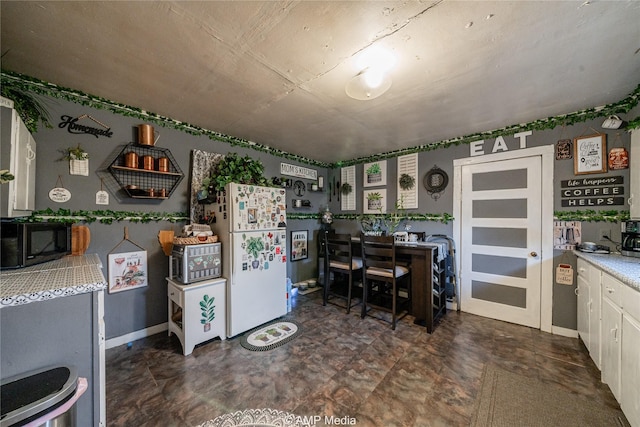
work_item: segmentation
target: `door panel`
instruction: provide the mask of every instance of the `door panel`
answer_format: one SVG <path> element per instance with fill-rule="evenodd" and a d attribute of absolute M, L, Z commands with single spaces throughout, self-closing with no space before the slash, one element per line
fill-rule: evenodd
<path fill-rule="evenodd" d="M 541 250 L 542 246 L 541 223 L 541 199 L 542 159 L 540 155 L 520 158 L 465 165 L 461 166 L 461 193 L 460 197 L 461 213 L 460 237 L 461 257 L 461 305 L 464 311 L 484 316 L 538 328 L 540 327 L 541 287 Z"/>

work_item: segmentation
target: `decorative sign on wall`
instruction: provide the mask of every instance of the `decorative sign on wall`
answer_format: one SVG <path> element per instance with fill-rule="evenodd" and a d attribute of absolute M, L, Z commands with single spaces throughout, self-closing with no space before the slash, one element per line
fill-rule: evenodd
<path fill-rule="evenodd" d="M 71 192 L 64 187 L 61 176 L 58 176 L 58 179 L 56 183 L 56 187 L 55 187 L 50 190 L 48 195 L 51 200 L 57 203 L 63 203 L 69 201 L 71 198 Z"/>
<path fill-rule="evenodd" d="M 67 131 L 72 134 L 88 134 L 96 137 L 103 136 L 110 138 L 112 137 L 113 133 L 109 127 L 87 114 L 74 118 L 68 115 L 61 115 L 61 121 L 58 126 L 61 129 L 67 128 Z M 77 124 L 78 121 L 85 118 L 87 118 L 103 127 L 103 129 Z"/>
<path fill-rule="evenodd" d="M 574 250 L 577 244 L 581 243 L 581 221 L 554 221 L 554 249 L 565 250 Z"/>
<path fill-rule="evenodd" d="M 586 174 L 603 173 L 607 171 L 607 164 L 605 159 L 606 153 L 606 134 L 597 134 L 574 138 L 574 175 Z"/>
<path fill-rule="evenodd" d="M 587 207 L 619 205 L 624 205 L 624 178 L 621 176 L 609 176 L 611 177 L 574 179 L 561 181 L 561 207 Z"/>
<path fill-rule="evenodd" d="M 556 160 L 572 159 L 573 155 L 572 148 L 573 148 L 572 141 L 568 139 L 557 140 L 556 147 Z"/>
<path fill-rule="evenodd" d="M 572 266 L 569 264 L 564 264 L 560 263 L 556 268 L 556 283 L 566 285 L 573 285 L 573 281 L 574 273 Z"/>
<path fill-rule="evenodd" d="M 374 190 L 363 190 L 363 213 L 367 214 L 382 213 L 386 213 L 386 189 L 378 189 Z"/>
<path fill-rule="evenodd" d="M 284 163 L 280 163 L 280 171 L 281 175 L 292 176 L 307 179 L 313 180 L 317 180 L 317 170 L 295 165 Z"/>

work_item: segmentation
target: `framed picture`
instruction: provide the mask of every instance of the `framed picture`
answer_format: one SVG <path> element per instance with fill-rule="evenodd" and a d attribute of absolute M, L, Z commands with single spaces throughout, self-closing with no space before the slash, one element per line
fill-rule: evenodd
<path fill-rule="evenodd" d="M 596 134 L 594 135 L 584 136 L 578 137 L 574 139 L 574 175 L 587 174 L 603 173 L 607 171 L 606 154 L 606 134 Z"/>
<path fill-rule="evenodd" d="M 386 160 L 383 160 L 364 164 L 364 170 L 363 187 L 386 186 L 387 182 L 387 167 Z"/>
<path fill-rule="evenodd" d="M 291 261 L 295 261 L 308 258 L 308 230 L 303 230 L 299 231 L 291 231 Z"/>
<path fill-rule="evenodd" d="M 386 199 L 386 189 L 379 189 L 375 190 L 363 190 L 363 214 L 376 214 L 385 213 L 387 208 Z"/>
<path fill-rule="evenodd" d="M 137 288 L 147 286 L 147 251 L 137 251 L 133 252 L 110 254 L 108 256 L 108 269 L 109 283 L 108 292 L 113 293 Z"/>

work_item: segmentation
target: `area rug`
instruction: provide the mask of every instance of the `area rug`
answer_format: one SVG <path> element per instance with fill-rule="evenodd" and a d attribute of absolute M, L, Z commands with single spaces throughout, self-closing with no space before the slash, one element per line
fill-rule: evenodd
<path fill-rule="evenodd" d="M 288 320 L 286 321 L 276 321 L 250 331 L 241 337 L 240 344 L 246 349 L 254 351 L 268 351 L 280 346 L 294 339 L 301 331 L 300 325 L 293 321 Z"/>
<path fill-rule="evenodd" d="M 264 408 L 266 409 L 251 409 L 222 415 L 197 426 L 200 427 L 264 427 L 296 427 L 309 426 L 304 417 L 300 417 L 290 413 Z"/>
<path fill-rule="evenodd" d="M 630 426 L 622 412 L 582 397 L 571 394 L 552 384 L 543 383 L 542 381 L 506 371 L 488 363 L 484 372 L 480 395 L 476 403 L 476 410 L 470 426 L 479 427 L 486 426 L 499 427 L 516 426 L 539 427 L 561 426 L 565 427 L 604 426 Z"/>

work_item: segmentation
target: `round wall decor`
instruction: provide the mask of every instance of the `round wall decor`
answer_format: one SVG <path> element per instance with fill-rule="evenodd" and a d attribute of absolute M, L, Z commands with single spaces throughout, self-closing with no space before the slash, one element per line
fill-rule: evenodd
<path fill-rule="evenodd" d="M 449 179 L 447 173 L 436 165 L 430 170 L 426 173 L 423 180 L 423 184 L 425 188 L 432 198 L 436 199 L 440 197 L 441 193 L 445 190 Z"/>
<path fill-rule="evenodd" d="M 295 195 L 299 197 L 303 196 L 305 192 L 306 188 L 305 183 L 299 180 L 295 180 L 293 187 Z"/>

